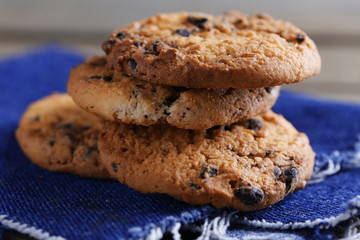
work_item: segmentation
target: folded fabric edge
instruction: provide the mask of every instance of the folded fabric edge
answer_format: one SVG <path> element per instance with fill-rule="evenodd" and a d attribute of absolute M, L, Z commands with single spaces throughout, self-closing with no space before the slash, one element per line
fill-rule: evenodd
<path fill-rule="evenodd" d="M 321 219 L 321 218 L 311 221 L 299 222 L 289 223 L 285 224 L 281 222 L 270 223 L 270 222 L 255 220 L 250 220 L 245 217 L 237 221 L 242 224 L 246 224 L 250 226 L 265 228 L 270 229 L 279 229 L 281 230 L 292 229 L 292 230 L 304 228 L 314 228 L 319 227 L 320 229 L 332 227 L 336 226 L 339 223 L 348 220 L 352 217 L 357 216 L 360 212 L 360 195 L 358 195 L 349 201 L 346 205 L 346 211 L 336 216 L 328 218 Z"/>
<path fill-rule="evenodd" d="M 227 212 L 223 211 L 221 215 L 216 217 L 211 220 L 207 217 L 204 221 L 201 234 L 197 239 L 205 240 L 214 238 L 228 240 L 233 238 L 226 236 L 227 230 L 231 222 L 238 224 L 264 229 L 279 230 L 291 230 L 307 228 L 321 229 L 327 229 L 335 226 L 340 223 L 348 220 L 360 213 L 360 194 L 346 204 L 346 211 L 343 213 L 333 217 L 321 219 L 320 218 L 313 221 L 297 222 L 285 224 L 281 222 L 272 223 L 264 221 L 246 219 L 246 217 L 235 219 L 233 217 L 238 211 Z M 167 218 L 161 222 L 161 223 L 147 231 L 138 227 L 137 231 L 145 233 L 149 233 L 145 237 L 146 240 L 158 240 L 162 238 L 165 233 L 171 233 L 174 240 L 180 240 L 181 238 L 179 231 L 183 222 L 179 221 L 175 222 L 173 216 L 170 223 Z M 132 235 L 134 238 L 139 236 Z M 168 229 L 168 231 L 164 231 L 164 229 Z M 353 233 L 357 235 L 357 232 Z"/>
<path fill-rule="evenodd" d="M 14 230 L 15 230 L 21 233 L 26 234 L 37 239 L 42 240 L 64 240 L 66 239 L 60 236 L 52 236 L 47 232 L 41 229 L 38 229 L 25 223 L 21 223 L 16 221 L 10 220 L 8 216 L 6 215 L 0 215 L 0 226 L 2 225 Z"/>
<path fill-rule="evenodd" d="M 155 239 L 161 239 L 164 233 L 171 232 L 174 239 L 181 239 L 179 232 L 180 227 L 184 224 L 194 223 L 194 222 L 206 219 L 213 215 L 217 215 L 225 210 L 214 209 L 212 206 L 206 205 L 201 210 L 195 209 L 188 211 L 182 212 L 179 217 L 170 216 L 166 217 L 158 223 L 151 223 L 143 227 L 139 226 L 130 228 L 128 231 L 129 238 L 133 239 L 144 238 L 148 240 Z"/>

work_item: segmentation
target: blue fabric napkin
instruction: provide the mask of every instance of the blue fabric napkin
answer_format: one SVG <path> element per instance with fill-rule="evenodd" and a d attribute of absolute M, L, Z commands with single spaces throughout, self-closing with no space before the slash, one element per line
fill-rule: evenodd
<path fill-rule="evenodd" d="M 85 56 L 72 49 L 57 45 L 47 45 L 21 55 L 0 60 L 0 107 L 1 111 L 0 126 L 0 236 L 3 229 L 13 229 L 40 239 L 172 239 L 188 238 L 192 236 L 201 239 L 229 239 L 233 238 L 252 239 L 330 239 L 334 237 L 334 227 L 360 213 L 360 124 L 360 106 L 355 104 L 344 104 L 320 100 L 286 91 L 282 93 L 273 111 L 283 114 L 300 131 L 306 132 L 317 155 L 314 177 L 305 189 L 289 195 L 282 201 L 264 210 L 248 213 L 242 213 L 230 208 L 216 209 L 210 206 L 194 206 L 176 200 L 164 194 L 141 194 L 115 181 L 88 179 L 68 174 L 53 173 L 33 165 L 23 154 L 14 137 L 14 132 L 22 113 L 30 103 L 55 91 L 65 92 L 67 79 L 70 69 L 84 60 Z M 353 224 L 349 224 L 345 235 L 357 234 Z"/>

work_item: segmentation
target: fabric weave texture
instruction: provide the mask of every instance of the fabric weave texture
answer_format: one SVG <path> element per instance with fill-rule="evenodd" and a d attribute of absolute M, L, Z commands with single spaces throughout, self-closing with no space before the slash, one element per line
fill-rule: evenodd
<path fill-rule="evenodd" d="M 194 222 L 200 222 L 202 226 L 200 233 L 202 239 L 212 238 L 273 239 L 330 239 L 334 237 L 334 226 L 360 213 L 360 105 L 331 102 L 283 90 L 273 110 L 284 115 L 298 130 L 306 133 L 309 137 L 313 148 L 317 155 L 316 160 L 314 182 L 302 190 L 289 195 L 282 201 L 264 210 L 248 213 L 242 213 L 230 208 L 216 209 L 210 206 L 194 206 L 174 199 L 164 194 L 141 194 L 115 181 L 88 179 L 68 174 L 54 173 L 40 168 L 30 162 L 22 152 L 15 139 L 14 133 L 23 112 L 30 103 L 54 92 L 66 92 L 66 84 L 70 69 L 84 60 L 85 56 L 73 49 L 55 44 L 49 44 L 20 55 L 6 58 L 0 60 L 0 107 L 1 111 L 0 126 L 0 236 L 4 229 L 15 229 L 40 239 L 137 239 L 141 238 L 158 239 L 168 233 L 177 240 L 180 228 Z"/>

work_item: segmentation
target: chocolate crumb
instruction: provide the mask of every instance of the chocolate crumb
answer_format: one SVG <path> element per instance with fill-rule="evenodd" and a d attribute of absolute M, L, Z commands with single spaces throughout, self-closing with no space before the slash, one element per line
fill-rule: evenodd
<path fill-rule="evenodd" d="M 48 142 L 50 146 L 54 146 L 55 142 L 54 140 L 51 140 Z"/>
<path fill-rule="evenodd" d="M 296 36 L 296 40 L 298 43 L 302 43 L 305 39 L 305 35 L 303 34 L 297 34 Z"/>
<path fill-rule="evenodd" d="M 255 119 L 250 119 L 246 121 L 247 125 L 247 129 L 251 129 L 252 130 L 257 131 L 263 126 L 263 122 L 259 120 L 254 118 Z"/>
<path fill-rule="evenodd" d="M 124 34 L 123 32 L 119 32 L 118 34 L 117 32 L 116 39 L 117 37 L 120 41 L 121 40 L 128 36 L 128 34 Z"/>
<path fill-rule="evenodd" d="M 138 92 L 134 90 L 133 89 L 132 93 L 136 99 L 138 96 Z"/>
<path fill-rule="evenodd" d="M 189 33 L 188 29 L 184 28 L 185 29 L 179 29 L 175 30 L 175 33 L 181 35 L 179 36 L 188 37 L 190 36 L 190 31 Z"/>
<path fill-rule="evenodd" d="M 189 16 L 187 19 L 188 22 L 194 25 L 203 30 L 204 28 L 205 30 L 205 24 L 207 20 L 207 18 L 200 18 Z"/>
<path fill-rule="evenodd" d="M 110 76 L 103 76 L 103 80 L 106 82 L 111 82 L 112 81 L 112 77 Z"/>
<path fill-rule="evenodd" d="M 193 189 L 199 190 L 201 187 L 194 183 L 190 183 L 190 187 L 195 188 Z"/>
<path fill-rule="evenodd" d="M 117 164 L 113 163 L 112 164 L 112 168 L 114 172 L 117 172 L 118 171 L 117 166 Z"/>
<path fill-rule="evenodd" d="M 299 168 L 295 166 L 292 166 L 283 171 L 283 175 L 282 177 L 285 182 L 286 186 L 286 193 L 290 192 L 289 191 L 293 186 L 296 182 L 297 177 L 298 179 L 299 172 Z"/>
<path fill-rule="evenodd" d="M 131 70 L 135 70 L 137 66 L 137 62 L 132 58 L 130 60 L 130 66 Z"/>
<path fill-rule="evenodd" d="M 95 150 L 96 152 L 96 148 L 94 147 L 88 147 L 86 152 L 86 156 L 87 156 L 91 155 Z"/>
<path fill-rule="evenodd" d="M 235 192 L 235 196 L 239 199 L 246 205 L 255 205 L 262 201 L 264 197 L 264 192 L 260 189 L 249 187 L 239 187 Z"/>
<path fill-rule="evenodd" d="M 280 168 L 276 166 L 274 168 L 274 176 L 276 180 L 278 180 L 282 172 Z"/>
<path fill-rule="evenodd" d="M 132 44 L 137 47 L 142 46 L 142 42 L 141 41 L 137 41 Z"/>
<path fill-rule="evenodd" d="M 207 177 L 212 177 L 217 175 L 218 171 L 219 170 L 215 167 L 210 165 L 205 165 L 207 166 L 204 166 L 200 174 L 200 178 L 203 179 Z"/>

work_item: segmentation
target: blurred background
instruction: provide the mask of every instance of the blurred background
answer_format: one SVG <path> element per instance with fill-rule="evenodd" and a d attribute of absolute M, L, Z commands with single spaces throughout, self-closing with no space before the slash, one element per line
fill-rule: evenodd
<path fill-rule="evenodd" d="M 248 0 L 244 1 L 236 0 L 179 0 L 175 1 L 167 0 L 105 0 L 101 1 L 91 0 L 63 0 L 59 1 L 39 0 L 0 0 L 0 58 L 22 52 L 48 42 L 56 42 L 74 47 L 87 54 L 102 54 L 101 45 L 114 29 L 135 20 L 153 15 L 160 12 L 179 11 L 201 11 L 211 13 L 219 13 L 229 10 L 239 10 L 249 14 L 265 12 L 279 19 L 290 21 L 303 30 L 316 42 L 322 58 L 322 73 L 304 82 L 285 87 L 295 90 L 344 101 L 360 102 L 360 0 L 307 0 L 297 1 L 275 0 Z"/>

